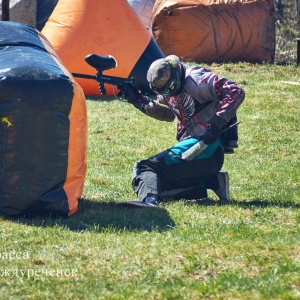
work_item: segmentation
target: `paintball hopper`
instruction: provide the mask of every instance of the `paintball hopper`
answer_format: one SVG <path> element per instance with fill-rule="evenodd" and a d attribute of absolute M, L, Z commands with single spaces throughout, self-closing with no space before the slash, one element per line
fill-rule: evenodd
<path fill-rule="evenodd" d="M 90 54 L 85 57 L 85 61 L 91 66 L 96 69 L 102 71 L 111 69 L 117 67 L 117 62 L 115 58 L 113 56 L 109 55 L 105 56 L 101 56 L 96 54 Z"/>

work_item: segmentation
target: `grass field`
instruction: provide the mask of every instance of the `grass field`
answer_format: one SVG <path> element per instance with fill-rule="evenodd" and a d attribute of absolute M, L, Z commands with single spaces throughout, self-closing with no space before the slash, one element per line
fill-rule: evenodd
<path fill-rule="evenodd" d="M 300 299 L 300 167 L 299 152 L 300 136 L 299 127 L 300 99 L 300 86 L 281 81 L 300 82 L 300 69 L 293 65 L 256 65 L 241 63 L 208 66 L 219 75 L 228 77 L 240 83 L 246 93 L 246 99 L 239 111 L 239 147 L 234 155 L 227 155 L 224 167 L 230 174 L 232 205 L 217 207 L 215 195 L 209 191 L 209 198 L 200 200 L 168 202 L 155 209 L 128 209 L 117 207 L 117 201 L 136 199 L 131 187 L 131 173 L 134 162 L 165 149 L 175 143 L 175 123 L 164 123 L 148 118 L 128 104 L 114 99 L 87 99 L 89 133 L 88 140 L 88 167 L 83 197 L 79 211 L 69 219 L 52 219 L 48 218 L 0 220 L 1 239 L 0 246 L 0 299 L 7 299 L 170 299 Z"/>

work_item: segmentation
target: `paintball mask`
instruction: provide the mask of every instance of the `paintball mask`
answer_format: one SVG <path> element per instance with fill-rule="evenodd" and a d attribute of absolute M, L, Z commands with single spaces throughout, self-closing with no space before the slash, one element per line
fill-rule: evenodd
<path fill-rule="evenodd" d="M 150 85 L 150 88 L 156 93 L 167 97 L 174 96 L 180 93 L 181 89 L 181 72 L 180 68 L 179 63 L 180 62 L 178 57 L 174 55 L 170 55 L 164 58 L 160 59 L 153 62 L 150 67 L 147 74 L 147 79 Z"/>

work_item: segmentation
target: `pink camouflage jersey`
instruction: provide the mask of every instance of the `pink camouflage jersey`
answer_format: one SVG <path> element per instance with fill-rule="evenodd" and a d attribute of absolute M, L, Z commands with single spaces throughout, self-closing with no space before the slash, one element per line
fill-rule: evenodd
<path fill-rule="evenodd" d="M 212 72 L 202 67 L 195 66 L 191 66 L 181 63 L 185 73 L 185 78 L 183 84 L 183 89 L 179 95 L 170 97 L 157 96 L 157 102 L 167 105 L 172 111 L 178 120 L 177 129 L 177 140 L 181 141 L 187 138 L 203 136 L 208 127 L 208 123 L 220 128 L 226 124 L 235 114 L 238 108 L 244 100 L 245 96 L 243 89 L 230 79 L 225 78 L 221 78 Z"/>

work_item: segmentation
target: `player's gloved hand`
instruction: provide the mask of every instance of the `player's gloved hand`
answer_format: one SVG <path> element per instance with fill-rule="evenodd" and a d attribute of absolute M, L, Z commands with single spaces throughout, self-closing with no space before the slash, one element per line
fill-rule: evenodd
<path fill-rule="evenodd" d="M 122 89 L 123 98 L 127 100 L 130 103 L 134 103 L 138 102 L 142 95 L 138 88 L 135 86 L 131 84 L 124 84 L 123 88 Z"/>
<path fill-rule="evenodd" d="M 126 100 L 137 108 L 140 109 L 146 106 L 150 101 L 150 99 L 142 94 L 139 89 L 135 86 L 131 84 L 125 84 L 122 90 L 123 98 L 126 99 Z"/>
<path fill-rule="evenodd" d="M 209 125 L 209 126 L 203 137 L 203 142 L 207 145 L 214 143 L 219 137 L 219 129 L 216 127 L 212 125 Z"/>

